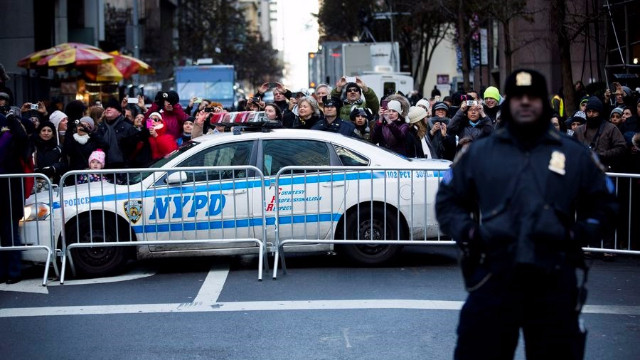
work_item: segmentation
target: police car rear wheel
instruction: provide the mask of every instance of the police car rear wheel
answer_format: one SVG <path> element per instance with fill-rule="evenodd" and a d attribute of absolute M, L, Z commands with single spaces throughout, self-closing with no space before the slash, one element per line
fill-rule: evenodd
<path fill-rule="evenodd" d="M 95 277 L 109 275 L 121 271 L 127 260 L 126 253 L 126 249 L 122 247 L 94 247 L 92 248 L 77 248 L 72 251 L 73 262 L 79 276 L 84 277 Z M 101 216 L 94 216 L 90 222 L 88 217 L 81 218 L 78 226 L 72 226 L 69 232 L 68 243 L 72 243 L 76 242 L 87 243 L 92 242 L 97 244 L 105 242 L 114 242 L 118 241 L 115 222 L 111 219 L 105 218 L 105 224 L 103 225 Z M 122 227 L 119 223 L 118 229 L 122 231 Z"/>
<path fill-rule="evenodd" d="M 394 240 L 399 238 L 397 233 L 398 227 L 397 217 L 395 213 L 391 211 L 387 211 L 386 220 L 386 227 L 385 222 L 384 210 L 380 208 L 374 208 L 372 217 L 370 209 L 361 209 L 359 213 L 355 212 L 349 215 L 347 222 L 347 234 L 346 239 L 373 240 Z M 365 244 L 359 245 L 345 245 L 341 247 L 345 255 L 356 262 L 363 264 L 372 265 L 384 263 L 390 260 L 401 250 L 401 246 L 393 245 Z"/>

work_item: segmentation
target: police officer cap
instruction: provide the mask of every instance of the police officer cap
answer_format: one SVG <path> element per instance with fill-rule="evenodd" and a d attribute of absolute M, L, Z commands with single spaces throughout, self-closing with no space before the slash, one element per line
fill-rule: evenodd
<path fill-rule="evenodd" d="M 329 97 L 325 96 L 323 97 L 323 101 L 324 107 L 330 106 L 328 107 L 335 107 L 339 110 L 342 105 L 342 103 L 339 99 L 334 97 Z"/>
<path fill-rule="evenodd" d="M 520 69 L 513 72 L 507 79 L 505 83 L 505 91 L 507 98 L 527 95 L 541 98 L 547 101 L 548 99 L 548 91 L 545 77 L 537 71 L 528 69 Z"/>

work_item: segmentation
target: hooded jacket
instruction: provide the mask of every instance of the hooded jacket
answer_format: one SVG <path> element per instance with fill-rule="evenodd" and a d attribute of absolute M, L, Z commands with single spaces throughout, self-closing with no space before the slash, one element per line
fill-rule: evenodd
<path fill-rule="evenodd" d="M 163 126 L 154 128 L 157 134 L 156 138 L 155 136 L 149 136 L 149 142 L 151 149 L 152 156 L 152 160 L 156 160 L 162 158 L 172 152 L 178 148 L 178 146 L 175 140 L 171 135 L 167 133 L 167 128 L 163 123 Z"/>
<path fill-rule="evenodd" d="M 176 103 L 172 105 L 173 107 L 173 111 L 164 111 L 161 113 L 164 125 L 166 128 L 166 132 L 173 137 L 174 140 L 181 137 L 183 132 L 183 122 L 190 116 L 186 114 L 179 103 Z M 152 113 L 160 111 L 160 107 L 154 102 L 149 109 L 145 114 L 145 119 L 149 118 Z"/>

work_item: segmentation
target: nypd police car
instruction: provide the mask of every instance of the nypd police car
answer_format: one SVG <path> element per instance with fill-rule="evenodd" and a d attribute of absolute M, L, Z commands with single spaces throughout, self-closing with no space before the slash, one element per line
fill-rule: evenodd
<path fill-rule="evenodd" d="M 34 195 L 26 201 L 27 214 L 21 223 L 23 243 L 35 244 L 53 239 L 56 248 L 61 249 L 61 233 L 64 225 L 66 243 L 83 242 L 136 242 L 135 246 L 123 246 L 76 248 L 72 255 L 75 268 L 84 276 L 98 276 L 119 271 L 130 258 L 178 255 L 182 256 L 256 254 L 258 245 L 250 239 L 259 239 L 273 252 L 279 241 L 297 239 L 369 239 L 390 240 L 431 238 L 439 235 L 433 208 L 439 179 L 449 167 L 451 162 L 443 160 L 409 159 L 367 142 L 333 133 L 311 130 L 272 129 L 268 131 L 238 131 L 207 135 L 196 138 L 143 171 L 120 174 L 121 181 L 103 181 L 64 187 L 54 193 L 53 204 L 34 202 Z M 398 250 L 399 246 L 380 244 L 289 243 L 286 251 L 302 252 L 335 250 L 359 262 L 373 264 L 389 260 Z M 303 166 L 306 170 L 294 170 L 280 174 L 279 170 L 290 166 Z M 37 261 L 37 252 L 26 252 L 23 258 Z M 214 239 L 218 241 L 198 243 L 197 239 Z"/>

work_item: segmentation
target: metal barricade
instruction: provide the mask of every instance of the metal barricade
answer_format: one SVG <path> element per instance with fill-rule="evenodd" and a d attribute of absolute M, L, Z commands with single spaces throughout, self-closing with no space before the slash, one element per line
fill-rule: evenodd
<path fill-rule="evenodd" d="M 637 217 L 640 212 L 640 174 L 618 173 L 606 173 L 614 183 L 616 196 L 618 198 L 619 210 L 617 217 L 613 225 L 614 229 L 604 234 L 604 238 L 600 242 L 600 244 L 590 244 L 582 249 L 585 251 L 604 253 L 634 255 L 640 255 L 640 222 L 637 221 Z"/>
<path fill-rule="evenodd" d="M 180 251 L 188 250 L 192 251 L 236 249 L 236 253 L 255 253 L 256 247 L 259 256 L 258 277 L 261 281 L 263 266 L 267 266 L 264 240 L 266 232 L 264 206 L 264 176 L 258 168 L 251 166 L 232 166 L 228 167 L 192 167 L 149 169 L 95 170 L 73 171 L 66 173 L 59 184 L 72 183 L 77 185 L 61 188 L 59 201 L 61 217 L 62 256 L 61 283 L 64 282 L 67 258 L 74 273 L 79 266 L 84 273 L 104 271 L 122 265 L 127 258 L 126 247 L 149 246 L 148 251 L 172 249 L 177 245 Z M 191 249 L 184 248 L 191 244 Z"/>
<path fill-rule="evenodd" d="M 376 251 L 392 253 L 396 247 L 390 249 L 387 245 L 451 245 L 456 243 L 441 235 L 434 211 L 435 196 L 441 177 L 444 173 L 444 169 L 409 169 L 358 167 L 318 167 L 288 166 L 281 169 L 275 177 L 275 193 L 273 197 L 274 206 L 267 205 L 267 211 L 275 209 L 276 239 L 276 251 L 272 278 L 277 278 L 278 261 L 282 262 L 282 270 L 286 273 L 284 245 L 305 244 L 332 244 L 349 245 L 353 256 L 361 256 L 365 262 L 371 260 L 368 256 L 377 256 Z"/>
<path fill-rule="evenodd" d="M 19 251 L 24 252 L 25 260 L 42 261 L 42 257 L 26 252 L 30 250 L 41 250 L 46 251 L 45 266 L 42 283 L 43 287 L 47 285 L 49 269 L 52 262 L 57 275 L 59 273 L 55 259 L 54 219 L 50 205 L 53 204 L 53 187 L 49 178 L 42 174 L 36 173 L 27 174 L 6 174 L 0 175 L 0 192 L 4 192 L 9 196 L 3 198 L 3 206 L 8 207 L 8 214 L 9 218 L 2 221 L 8 220 L 10 225 L 9 233 L 10 239 L 1 238 L 0 251 Z M 22 219 L 15 219 L 12 209 L 16 206 L 24 207 L 24 213 Z M 32 189 L 26 189 L 26 180 L 34 180 Z M 32 195 L 25 199 L 25 195 L 30 191 Z M 18 224 L 19 228 L 15 228 L 13 224 Z"/>

